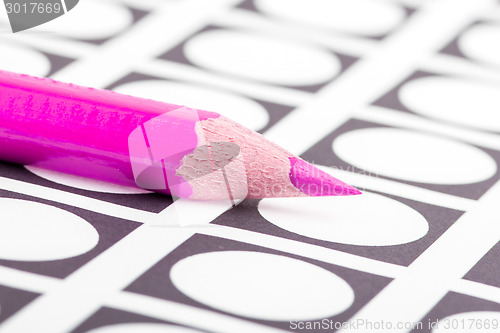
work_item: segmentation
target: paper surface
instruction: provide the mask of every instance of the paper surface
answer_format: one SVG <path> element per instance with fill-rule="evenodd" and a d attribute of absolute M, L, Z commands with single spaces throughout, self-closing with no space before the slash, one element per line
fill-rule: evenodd
<path fill-rule="evenodd" d="M 320 332 L 495 332 L 500 328 L 500 182 L 500 48 L 500 5 L 497 1 L 397 0 L 343 1 L 215 0 L 211 1 L 85 0 L 61 18 L 23 33 L 10 34 L 5 13 L 0 11 L 0 68 L 218 112 L 258 132 L 365 193 L 357 197 L 245 200 L 231 210 L 227 203 L 192 202 L 6 163 L 0 163 L 0 332 Z"/>

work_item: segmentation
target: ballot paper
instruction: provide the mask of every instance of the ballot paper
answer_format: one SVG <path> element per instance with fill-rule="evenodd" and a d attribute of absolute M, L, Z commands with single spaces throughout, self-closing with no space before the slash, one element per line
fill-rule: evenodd
<path fill-rule="evenodd" d="M 500 326 L 500 2 L 491 0 L 109 0 L 83 0 L 70 12 L 49 23 L 12 35 L 3 6 L 0 10 L 0 69 L 39 76 L 197 108 L 216 111 L 248 127 L 363 192 L 361 196 L 245 200 L 232 207 L 226 203 L 200 202 L 172 198 L 133 188 L 120 187 L 27 166 L 0 162 L 0 332 L 150 333 L 163 332 L 499 332 Z"/>

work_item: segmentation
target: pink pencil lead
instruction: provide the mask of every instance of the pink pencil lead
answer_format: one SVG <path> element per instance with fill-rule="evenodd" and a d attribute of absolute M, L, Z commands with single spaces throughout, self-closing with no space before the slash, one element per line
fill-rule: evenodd
<path fill-rule="evenodd" d="M 340 196 L 357 195 L 362 194 L 359 190 L 343 182 L 303 160 L 295 157 L 289 158 L 291 166 L 290 175 L 290 179 L 293 185 L 303 193 L 309 196 Z"/>

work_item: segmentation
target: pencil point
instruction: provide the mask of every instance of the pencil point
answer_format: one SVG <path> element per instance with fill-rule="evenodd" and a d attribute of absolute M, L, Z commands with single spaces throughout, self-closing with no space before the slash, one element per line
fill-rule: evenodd
<path fill-rule="evenodd" d="M 339 196 L 358 195 L 363 193 L 355 188 L 339 180 L 309 163 L 301 159 L 294 157 L 289 158 L 291 167 L 289 176 L 292 184 L 303 193 L 310 196 Z"/>

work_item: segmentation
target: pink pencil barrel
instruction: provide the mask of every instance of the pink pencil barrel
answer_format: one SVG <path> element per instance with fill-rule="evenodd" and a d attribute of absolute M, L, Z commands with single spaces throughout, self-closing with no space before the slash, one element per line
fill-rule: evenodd
<path fill-rule="evenodd" d="M 127 96 L 108 91 L 81 87 L 52 80 L 0 71 L 0 159 L 26 165 L 31 165 L 128 186 L 136 186 L 132 169 L 128 143 L 129 136 L 136 128 L 154 118 L 180 107 L 175 105 Z"/>

